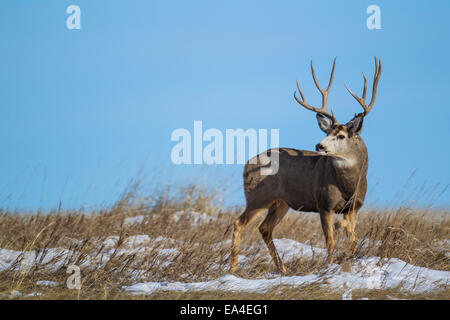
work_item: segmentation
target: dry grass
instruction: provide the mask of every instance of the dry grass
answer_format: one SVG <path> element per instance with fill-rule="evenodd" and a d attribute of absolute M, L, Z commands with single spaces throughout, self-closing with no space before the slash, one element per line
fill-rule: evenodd
<path fill-rule="evenodd" d="M 343 290 L 328 290 L 318 283 L 295 288 L 282 286 L 265 293 L 220 292 L 158 292 L 145 296 L 132 296 L 122 290 L 122 286 L 136 282 L 131 276 L 138 271 L 145 276 L 139 281 L 203 281 L 217 278 L 227 273 L 231 234 L 231 222 L 238 216 L 240 209 L 226 209 L 205 191 L 193 186 L 181 190 L 161 192 L 153 198 L 139 199 L 134 192 L 129 192 L 115 207 L 88 214 L 77 212 L 60 212 L 28 215 L 0 211 L 0 248 L 21 251 L 36 251 L 36 258 L 28 269 L 23 266 L 24 255 L 19 256 L 8 269 L 0 272 L 0 297 L 7 298 L 16 290 L 22 294 L 20 299 L 243 299 L 341 299 Z M 390 211 L 363 210 L 359 216 L 356 230 L 359 243 L 355 257 L 349 256 L 345 234 L 337 231 L 337 263 L 344 265 L 352 259 L 365 256 L 396 257 L 411 264 L 428 268 L 449 271 L 450 265 L 448 256 L 450 224 L 447 211 L 416 210 L 402 208 Z M 275 230 L 274 238 L 288 238 L 317 247 L 325 247 L 318 215 L 291 212 Z M 261 221 L 263 216 L 247 229 L 243 237 L 241 254 L 247 256 L 248 262 L 236 275 L 245 278 L 257 278 L 274 271 L 273 262 L 264 258 L 267 249 L 263 246 L 254 246 L 255 242 L 261 239 L 256 227 Z M 399 298 L 418 299 L 450 299 L 449 289 L 426 294 L 410 294 L 395 288 L 387 290 L 353 290 L 353 298 L 366 297 L 373 299 Z M 82 285 L 80 290 L 70 290 L 65 287 L 67 266 L 74 264 L 81 266 L 91 259 L 101 259 L 106 250 L 113 250 L 109 260 L 95 267 L 82 267 Z M 303 275 L 320 272 L 326 265 L 325 258 L 318 256 L 293 260 L 286 264 L 289 275 Z M 155 242 L 146 254 L 132 253 L 122 254 L 121 249 L 127 248 L 127 238 L 134 235 L 147 235 L 152 239 L 161 237 L 172 240 Z M 175 221 L 174 213 L 179 211 L 193 211 L 205 213 L 213 218 L 210 222 L 194 226 L 188 214 Z M 43 259 L 50 248 L 65 248 L 72 252 L 54 267 L 57 257 L 49 262 Z M 143 215 L 144 221 L 136 225 L 124 225 L 124 218 Z M 105 248 L 104 241 L 111 236 L 117 236 L 118 242 L 111 248 Z M 38 285 L 39 280 L 50 280 L 61 283 L 54 287 Z M 177 248 L 173 255 L 162 255 L 160 249 Z M 26 296 L 33 292 L 41 292 L 41 296 Z"/>

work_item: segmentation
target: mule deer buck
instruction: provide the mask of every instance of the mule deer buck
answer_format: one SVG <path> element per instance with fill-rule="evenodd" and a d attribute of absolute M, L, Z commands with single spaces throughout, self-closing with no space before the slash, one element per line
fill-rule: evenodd
<path fill-rule="evenodd" d="M 351 249 L 354 254 L 356 246 L 356 240 L 354 232 L 358 210 L 362 207 L 367 189 L 368 152 L 365 144 L 360 135 L 364 119 L 371 110 L 376 100 L 377 87 L 381 72 L 381 63 L 375 56 L 375 71 L 371 101 L 367 107 L 365 100 L 367 88 L 367 80 L 364 74 L 364 87 L 361 99 L 346 86 L 350 94 L 357 100 L 364 110 L 344 125 L 338 123 L 331 108 L 331 114 L 327 110 L 327 100 L 334 74 L 336 59 L 334 61 L 328 86 L 325 91 L 320 87 L 315 75 L 313 66 L 311 61 L 312 76 L 316 86 L 322 95 L 322 108 L 316 108 L 308 104 L 297 81 L 297 86 L 301 100 L 294 94 L 295 101 L 307 109 L 315 112 L 320 129 L 328 136 L 315 146 L 317 152 L 283 148 L 272 149 L 258 156 L 258 162 L 254 159 L 247 162 L 244 172 L 244 185 L 246 201 L 246 209 L 234 223 L 233 239 L 230 272 L 235 272 L 238 267 L 238 257 L 241 234 L 249 223 L 268 208 L 267 214 L 259 229 L 279 272 L 286 273 L 286 269 L 278 254 L 273 242 L 272 234 L 275 227 L 290 209 L 320 213 L 320 219 L 328 251 L 328 262 L 333 263 L 334 238 L 333 217 L 335 213 L 342 213 L 344 218 L 335 224 L 335 228 L 345 227 L 351 243 Z M 263 154 L 268 155 L 275 152 L 279 153 L 279 171 L 273 175 L 262 175 L 260 170 L 268 165 L 262 161 Z"/>

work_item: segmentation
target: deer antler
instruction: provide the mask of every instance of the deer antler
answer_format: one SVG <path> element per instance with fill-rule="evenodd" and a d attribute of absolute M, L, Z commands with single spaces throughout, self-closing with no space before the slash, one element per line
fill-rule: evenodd
<path fill-rule="evenodd" d="M 381 74 L 381 63 L 379 58 L 377 62 L 377 57 L 375 57 L 375 69 L 376 67 L 373 84 L 372 97 L 369 106 L 367 106 L 365 101 L 367 86 L 367 81 L 366 77 L 363 72 L 364 82 L 364 87 L 362 97 L 360 98 L 349 89 L 345 83 L 345 85 L 347 89 L 350 93 L 360 104 L 363 107 L 364 111 L 363 116 L 365 116 L 369 113 L 372 108 L 374 104 L 376 99 L 377 89 L 378 82 Z"/>
<path fill-rule="evenodd" d="M 297 80 L 297 87 L 302 99 L 302 101 L 296 97 L 296 92 L 294 92 L 294 97 L 299 104 L 310 110 L 320 114 L 332 120 L 333 124 L 338 124 L 338 122 L 334 115 L 332 108 L 331 110 L 331 114 L 326 110 L 327 103 L 327 99 L 330 88 L 333 80 L 335 67 L 336 57 L 334 61 L 330 78 L 328 86 L 326 90 L 324 90 L 320 87 L 316 78 L 312 62 L 311 60 L 311 65 L 312 75 L 316 86 L 322 94 L 322 106 L 320 109 L 310 106 L 306 101 L 303 95 Z"/>

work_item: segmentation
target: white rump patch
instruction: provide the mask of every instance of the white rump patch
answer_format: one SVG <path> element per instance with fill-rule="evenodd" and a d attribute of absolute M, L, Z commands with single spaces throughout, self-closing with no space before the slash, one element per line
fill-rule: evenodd
<path fill-rule="evenodd" d="M 258 160 L 259 158 L 259 163 L 262 165 L 266 165 L 270 164 L 271 160 L 271 157 L 267 156 L 267 154 L 266 153 L 262 153 L 261 155 L 260 153 Z"/>
<path fill-rule="evenodd" d="M 260 168 L 260 171 L 261 175 L 271 175 L 276 174 L 276 171 L 275 171 L 270 167 L 266 168 Z"/>

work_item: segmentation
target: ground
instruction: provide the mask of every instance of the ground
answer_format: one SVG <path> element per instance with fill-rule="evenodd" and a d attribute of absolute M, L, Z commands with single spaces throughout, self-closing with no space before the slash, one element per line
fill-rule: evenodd
<path fill-rule="evenodd" d="M 243 208 L 225 209 L 210 197 L 194 192 L 177 197 L 141 202 L 124 199 L 111 208 L 89 213 L 72 211 L 26 214 L 4 210 L 0 215 L 0 299 L 450 299 L 450 243 L 449 239 L 450 221 L 446 210 L 398 208 L 377 210 L 363 209 L 359 215 L 356 229 L 358 240 L 356 255 L 351 255 L 344 231 L 336 231 L 337 244 L 334 264 L 327 264 L 325 245 L 318 214 L 291 211 L 274 231 L 274 242 L 288 270 L 286 275 L 278 275 L 257 227 L 263 217 L 252 223 L 244 233 L 239 260 L 239 270 L 234 275 L 228 272 L 231 247 L 232 222 Z M 72 265 L 80 269 L 79 286 L 74 281 Z"/>

